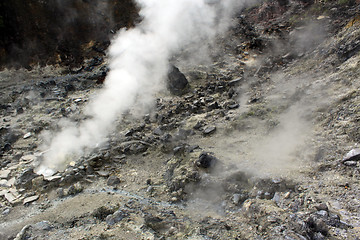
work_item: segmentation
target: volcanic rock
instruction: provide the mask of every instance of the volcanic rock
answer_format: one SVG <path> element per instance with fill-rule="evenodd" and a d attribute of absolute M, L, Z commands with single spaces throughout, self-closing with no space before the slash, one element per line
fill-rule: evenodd
<path fill-rule="evenodd" d="M 345 162 L 354 161 L 359 161 L 360 159 L 360 150 L 359 148 L 357 149 L 353 149 L 346 154 L 341 162 L 345 164 Z"/>
<path fill-rule="evenodd" d="M 314 207 L 319 211 L 324 210 L 324 211 L 328 211 L 328 206 L 326 204 L 322 203 L 323 204 L 320 204 Z"/>
<path fill-rule="evenodd" d="M 10 213 L 11 209 L 12 208 L 6 208 L 2 213 L 2 215 L 6 216 L 7 215 Z"/>
<path fill-rule="evenodd" d="M 39 175 L 35 174 L 32 168 L 28 168 L 21 173 L 20 174 L 16 179 L 15 183 L 14 183 L 17 188 L 21 187 L 24 188 L 28 189 L 31 188 L 32 184 L 32 179 Z"/>
<path fill-rule="evenodd" d="M 44 176 L 41 175 L 32 179 L 32 185 L 33 189 L 38 189 L 43 186 L 45 182 L 44 181 Z"/>
<path fill-rule="evenodd" d="M 4 179 L 0 180 L 0 186 L 4 187 L 9 188 L 13 186 L 15 182 L 15 178 L 12 178 L 8 180 Z"/>
<path fill-rule="evenodd" d="M 124 211 L 120 209 L 118 210 L 114 213 L 107 216 L 105 220 L 108 225 L 113 225 L 125 218 L 127 215 L 128 214 Z"/>
<path fill-rule="evenodd" d="M 217 160 L 217 158 L 207 153 L 201 153 L 198 160 L 195 163 L 196 166 L 200 168 L 208 168 L 212 167 L 216 164 Z"/>
<path fill-rule="evenodd" d="M 97 174 L 102 177 L 108 177 L 110 173 L 107 171 L 96 171 Z"/>
<path fill-rule="evenodd" d="M 236 204 L 236 205 L 241 203 L 245 201 L 247 199 L 247 195 L 245 194 L 234 194 L 232 199 L 234 204 Z"/>
<path fill-rule="evenodd" d="M 239 104 L 235 103 L 228 106 L 229 109 L 234 109 L 239 108 Z"/>
<path fill-rule="evenodd" d="M 26 205 L 39 199 L 39 196 L 37 195 L 29 197 L 28 197 L 23 200 L 23 204 Z"/>
<path fill-rule="evenodd" d="M 164 134 L 164 133 L 159 126 L 158 129 L 157 127 L 154 131 L 154 134 L 160 136 Z"/>
<path fill-rule="evenodd" d="M 144 217 L 145 225 L 148 227 L 156 231 L 157 230 L 161 229 L 163 225 L 163 219 L 157 216 L 149 215 L 147 215 Z"/>
<path fill-rule="evenodd" d="M 176 66 L 172 65 L 171 64 L 168 74 L 167 82 L 168 88 L 171 93 L 175 95 L 181 95 L 185 93 L 188 86 L 188 81 L 183 73 L 181 73 L 179 69 Z"/>
<path fill-rule="evenodd" d="M 0 172 L 0 179 L 7 179 L 8 178 L 11 171 L 9 170 L 3 170 L 1 171 Z"/>
<path fill-rule="evenodd" d="M 83 191 L 83 186 L 79 183 L 77 183 L 69 187 L 67 191 L 67 195 L 75 195 Z"/>
<path fill-rule="evenodd" d="M 114 213 L 115 211 L 112 207 L 108 206 L 102 206 L 98 208 L 93 211 L 91 215 L 97 219 L 102 220 L 100 221 L 104 221 L 107 217 L 108 216 Z"/>
<path fill-rule="evenodd" d="M 56 191 L 57 196 L 60 198 L 64 197 L 65 196 L 64 189 L 62 188 L 58 188 Z"/>
<path fill-rule="evenodd" d="M 11 192 L 6 192 L 4 195 L 5 198 L 9 203 L 14 204 L 15 204 L 17 200 L 20 196 L 19 194 Z"/>
<path fill-rule="evenodd" d="M 37 223 L 31 226 L 33 227 L 33 228 L 37 230 L 49 231 L 50 230 L 53 228 L 49 222 L 47 221 L 42 221 Z"/>
<path fill-rule="evenodd" d="M 33 133 L 29 132 L 27 133 L 22 137 L 25 139 L 27 139 L 31 137 L 33 135 L 31 134 Z"/>
<path fill-rule="evenodd" d="M 209 126 L 205 127 L 205 129 L 203 131 L 204 136 L 205 135 L 209 135 L 215 132 L 216 131 L 216 127 L 214 126 Z"/>
<path fill-rule="evenodd" d="M 202 125 L 204 125 L 202 121 L 198 121 L 194 126 L 193 129 L 198 130 L 204 126 Z"/>
<path fill-rule="evenodd" d="M 120 179 L 118 177 L 114 176 L 110 176 L 107 180 L 107 185 L 110 186 L 114 186 L 120 183 Z"/>

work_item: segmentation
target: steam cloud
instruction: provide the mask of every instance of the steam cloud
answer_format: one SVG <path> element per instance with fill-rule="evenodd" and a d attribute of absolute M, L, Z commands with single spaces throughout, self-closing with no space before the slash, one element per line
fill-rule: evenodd
<path fill-rule="evenodd" d="M 231 0 L 135 0 L 141 8 L 140 14 L 142 21 L 136 28 L 128 30 L 121 30 L 113 41 L 109 49 L 110 61 L 110 71 L 106 79 L 104 87 L 87 107 L 86 114 L 91 117 L 77 125 L 72 122 L 67 122 L 61 131 L 55 134 L 48 145 L 44 147 L 49 150 L 44 155 L 44 159 L 36 172 L 46 175 L 51 175 L 57 170 L 64 168 L 68 158 L 81 155 L 85 149 L 90 149 L 103 140 L 113 128 L 113 122 L 123 113 L 135 104 L 146 106 L 154 93 L 161 89 L 168 70 L 168 61 L 173 55 L 186 48 L 195 44 L 202 45 L 208 42 L 229 26 L 232 13 L 243 5 L 243 1 Z"/>

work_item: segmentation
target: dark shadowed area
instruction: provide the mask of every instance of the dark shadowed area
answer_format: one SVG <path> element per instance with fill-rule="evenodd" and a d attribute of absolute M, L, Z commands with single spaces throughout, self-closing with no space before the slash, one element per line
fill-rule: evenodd
<path fill-rule="evenodd" d="M 59 64 L 73 66 L 78 66 L 86 58 L 90 58 L 96 55 L 104 55 L 107 48 L 114 33 L 121 28 L 134 26 L 133 25 L 138 16 L 138 11 L 133 1 L 129 0 L 115 1 L 117 0 L 94 0 L 90 1 L 80 0 L 51 0 L 47 1 L 31 0 L 27 1 L 17 0 L 2 0 L 0 4 L 0 52 L 0 67 L 24 67 L 28 68 L 37 63 L 41 65 L 52 64 Z"/>

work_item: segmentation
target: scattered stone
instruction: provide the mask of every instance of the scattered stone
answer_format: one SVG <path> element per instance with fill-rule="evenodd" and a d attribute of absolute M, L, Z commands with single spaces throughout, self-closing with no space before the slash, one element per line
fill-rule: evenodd
<path fill-rule="evenodd" d="M 107 171 L 96 171 L 97 174 L 102 177 L 107 177 L 111 174 Z"/>
<path fill-rule="evenodd" d="M 44 178 L 42 175 L 37 177 L 33 179 L 32 180 L 32 185 L 33 189 L 38 189 L 44 185 Z"/>
<path fill-rule="evenodd" d="M 291 192 L 286 192 L 284 196 L 284 199 L 289 199 L 291 194 Z"/>
<path fill-rule="evenodd" d="M 172 226 L 172 227 L 169 228 L 168 233 L 168 234 L 173 235 L 177 232 L 177 228 Z"/>
<path fill-rule="evenodd" d="M 54 182 L 61 179 L 63 177 L 60 175 L 55 175 L 53 176 L 48 176 L 43 179 L 50 182 Z"/>
<path fill-rule="evenodd" d="M 120 209 L 118 210 L 114 213 L 107 216 L 105 220 L 108 225 L 113 225 L 120 221 L 127 216 L 127 213 L 124 211 Z"/>
<path fill-rule="evenodd" d="M 25 170 L 16 178 L 15 185 L 15 186 L 19 188 L 19 187 L 27 189 L 30 189 L 32 186 L 32 179 L 34 179 L 38 175 L 34 173 L 33 168 L 29 168 Z"/>
<path fill-rule="evenodd" d="M 280 202 L 281 196 L 280 198 L 280 193 L 279 192 L 275 192 L 275 193 L 272 199 L 276 204 L 279 204 Z"/>
<path fill-rule="evenodd" d="M 16 110 L 17 114 L 20 114 L 24 113 L 24 109 L 22 107 L 18 107 Z"/>
<path fill-rule="evenodd" d="M 153 192 L 154 188 L 151 186 L 149 186 L 146 191 L 150 193 Z"/>
<path fill-rule="evenodd" d="M 328 211 L 328 206 L 326 204 L 322 203 L 323 204 L 320 204 L 314 207 L 319 211 L 324 210 L 324 211 Z"/>
<path fill-rule="evenodd" d="M 33 228 L 37 230 L 48 231 L 49 231 L 53 228 L 50 223 L 51 222 L 46 221 L 42 221 L 37 223 L 31 226 L 33 227 Z"/>
<path fill-rule="evenodd" d="M 237 103 L 233 104 L 232 104 L 227 107 L 230 109 L 235 109 L 239 108 L 239 104 Z"/>
<path fill-rule="evenodd" d="M 217 101 L 215 101 L 213 102 L 208 105 L 208 109 L 211 110 L 217 109 L 220 108 L 220 107 Z"/>
<path fill-rule="evenodd" d="M 2 150 L 5 152 L 11 150 L 11 148 L 12 148 L 10 143 L 5 143 L 5 144 Z"/>
<path fill-rule="evenodd" d="M 11 192 L 6 192 L 4 196 L 7 201 L 12 204 L 15 204 L 16 203 L 19 196 L 18 196 L 15 194 Z"/>
<path fill-rule="evenodd" d="M 264 198 L 268 200 L 272 199 L 271 194 L 270 192 L 265 192 L 264 194 Z"/>
<path fill-rule="evenodd" d="M 203 122 L 199 121 L 194 125 L 193 129 L 198 130 L 203 127 Z"/>
<path fill-rule="evenodd" d="M 207 153 L 201 153 L 198 160 L 195 163 L 196 166 L 200 168 L 208 168 L 212 167 L 216 164 L 217 160 L 215 157 Z"/>
<path fill-rule="evenodd" d="M 358 149 L 353 149 L 347 153 L 344 157 L 342 161 L 343 164 L 345 164 L 345 162 L 352 161 L 359 161 L 360 159 L 360 148 L 356 148 Z"/>
<path fill-rule="evenodd" d="M 39 196 L 37 195 L 29 197 L 28 197 L 23 200 L 23 204 L 26 205 L 39 199 Z"/>
<path fill-rule="evenodd" d="M 11 209 L 12 208 L 6 208 L 2 213 L 2 215 L 6 216 L 7 215 L 10 213 Z"/>
<path fill-rule="evenodd" d="M 355 167 L 357 166 L 357 161 L 346 161 L 342 163 L 346 166 Z"/>
<path fill-rule="evenodd" d="M 160 136 L 164 134 L 164 133 L 159 126 L 158 129 L 157 127 L 154 131 L 154 134 Z"/>
<path fill-rule="evenodd" d="M 186 148 L 187 152 L 191 152 L 190 153 L 197 149 L 201 148 L 200 147 L 199 145 L 191 145 L 193 146 L 189 146 Z"/>
<path fill-rule="evenodd" d="M 71 172 L 68 172 L 65 176 L 61 178 L 60 183 L 62 184 L 66 184 L 64 185 L 70 184 L 76 181 L 75 173 L 73 171 L 69 171 Z"/>
<path fill-rule="evenodd" d="M 156 230 L 161 229 L 163 224 L 162 225 L 163 219 L 160 218 L 156 216 L 150 215 L 146 215 L 144 218 L 145 225 L 150 228 L 156 231 Z"/>
<path fill-rule="evenodd" d="M 64 189 L 62 188 L 58 188 L 56 191 L 56 193 L 59 198 L 63 198 L 65 196 Z"/>
<path fill-rule="evenodd" d="M 310 217 L 304 222 L 306 223 L 308 227 L 311 231 L 310 233 L 320 233 L 324 236 L 327 236 L 328 234 L 328 227 L 325 222 L 321 219 L 312 217 Z M 326 239 L 324 238 L 314 238 L 317 239 Z"/>
<path fill-rule="evenodd" d="M 176 155 L 180 153 L 184 152 L 184 146 L 178 146 L 174 148 L 173 147 L 173 151 L 174 155 Z"/>
<path fill-rule="evenodd" d="M 23 240 L 28 239 L 27 232 L 27 230 L 32 226 L 30 225 L 26 225 L 26 227 L 25 225 L 19 233 L 18 233 L 14 239 L 15 240 Z"/>
<path fill-rule="evenodd" d="M 129 137 L 133 135 L 134 134 L 134 130 L 132 129 L 131 129 L 126 132 L 125 133 L 125 137 Z"/>
<path fill-rule="evenodd" d="M 228 82 L 229 86 L 234 86 L 239 84 L 242 80 L 242 78 L 237 78 Z"/>
<path fill-rule="evenodd" d="M 0 186 L 2 187 L 9 188 L 14 184 L 15 180 L 14 178 L 10 179 L 9 181 L 5 179 L 0 180 Z"/>
<path fill-rule="evenodd" d="M 76 90 L 75 86 L 73 84 L 69 83 L 65 85 L 64 88 L 65 92 L 71 92 Z"/>
<path fill-rule="evenodd" d="M 25 139 L 27 139 L 31 137 L 33 135 L 31 134 L 33 133 L 29 132 L 27 133 L 22 137 Z"/>
<path fill-rule="evenodd" d="M 30 162 L 35 160 L 36 158 L 36 156 L 32 155 L 24 155 L 26 156 L 22 156 L 20 159 L 20 161 L 26 162 Z"/>
<path fill-rule="evenodd" d="M 94 210 L 92 214 L 91 215 L 97 219 L 102 220 L 100 221 L 104 221 L 107 217 L 109 215 L 114 213 L 115 211 L 111 206 L 110 208 L 108 207 L 102 206 Z"/>
<path fill-rule="evenodd" d="M 75 195 L 83 191 L 83 187 L 80 183 L 76 183 L 72 185 L 68 188 L 67 193 L 67 195 Z"/>
<path fill-rule="evenodd" d="M 110 176 L 107 181 L 107 185 L 110 186 L 114 186 L 120 183 L 120 179 L 118 177 L 114 176 Z"/>
<path fill-rule="evenodd" d="M 214 126 L 209 126 L 205 127 L 205 129 L 203 131 L 204 136 L 205 135 L 209 135 L 215 132 L 216 131 L 216 127 Z"/>
<path fill-rule="evenodd" d="M 233 196 L 233 200 L 234 204 L 238 204 L 239 203 L 242 196 L 240 195 L 242 194 L 234 194 Z"/>
<path fill-rule="evenodd" d="M 9 188 L 10 187 L 7 180 L 5 179 L 1 179 L 0 182 L 0 187 L 4 187 Z"/>
<path fill-rule="evenodd" d="M 11 172 L 10 170 L 3 170 L 1 171 L 0 172 L 0 179 L 8 179 L 9 175 Z"/>

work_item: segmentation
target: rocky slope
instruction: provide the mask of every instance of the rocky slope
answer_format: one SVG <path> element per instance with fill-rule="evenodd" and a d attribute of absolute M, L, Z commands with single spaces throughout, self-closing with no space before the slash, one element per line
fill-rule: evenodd
<path fill-rule="evenodd" d="M 78 159 L 69 159 L 67 169 L 50 177 L 39 176 L 33 171 L 41 156 L 37 148 L 41 143 L 43 130 L 57 130 L 59 118 L 68 118 L 81 121 L 87 117 L 83 112 L 83 107 L 100 88 L 107 71 L 106 60 L 94 58 L 86 62 L 78 72 L 66 72 L 58 67 L 46 67 L 31 71 L 23 70 L 6 70 L 1 73 L 1 160 L 1 210 L 0 233 L 1 239 L 326 239 L 359 239 L 360 233 L 359 169 L 360 69 L 360 36 L 359 3 L 348 1 L 324 3 L 269 1 L 242 12 L 236 19 L 237 24 L 216 41 L 220 49 L 212 53 L 213 62 L 207 65 L 191 66 L 174 62 L 185 75 L 190 84 L 179 97 L 165 91 L 158 94 L 153 109 L 139 117 L 135 109 L 125 114 L 106 144 Z"/>

